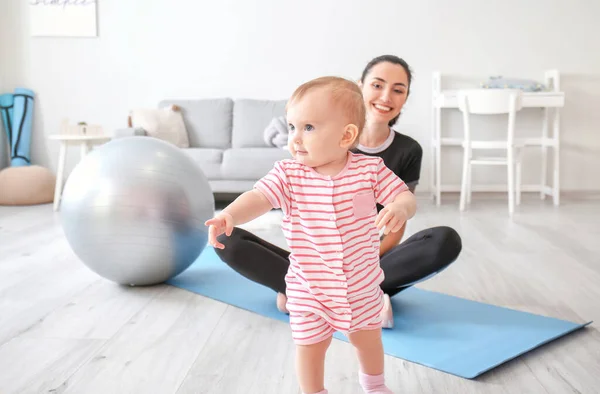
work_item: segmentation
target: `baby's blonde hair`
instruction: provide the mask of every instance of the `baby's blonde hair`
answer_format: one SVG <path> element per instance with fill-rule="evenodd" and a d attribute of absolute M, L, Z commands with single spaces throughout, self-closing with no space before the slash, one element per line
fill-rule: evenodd
<path fill-rule="evenodd" d="M 356 138 L 352 147 L 353 148 L 357 145 L 360 134 L 365 126 L 366 118 L 366 110 L 361 89 L 356 83 L 341 77 L 331 76 L 324 76 L 308 81 L 298 87 L 291 96 L 286 105 L 286 111 L 295 101 L 299 100 L 311 90 L 318 88 L 325 88 L 329 90 L 333 103 L 341 109 L 349 123 L 354 124 L 358 129 L 358 133 Z"/>

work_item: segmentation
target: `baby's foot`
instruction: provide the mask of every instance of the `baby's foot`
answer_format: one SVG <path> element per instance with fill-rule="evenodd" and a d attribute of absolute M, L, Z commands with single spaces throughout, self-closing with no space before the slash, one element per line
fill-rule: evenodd
<path fill-rule="evenodd" d="M 382 321 L 382 327 L 385 328 L 393 328 L 394 323 L 393 312 L 389 295 L 388 294 L 384 294 L 384 307 L 381 313 Z"/>
<path fill-rule="evenodd" d="M 359 382 L 363 389 L 364 393 L 369 394 L 394 394 L 385 384 L 385 379 L 383 374 L 379 375 L 369 375 L 359 372 Z"/>
<path fill-rule="evenodd" d="M 287 299 L 286 295 L 282 294 L 283 293 L 278 293 L 277 296 L 277 302 L 276 300 L 278 310 L 286 314 L 290 313 L 289 312 L 286 307 Z"/>

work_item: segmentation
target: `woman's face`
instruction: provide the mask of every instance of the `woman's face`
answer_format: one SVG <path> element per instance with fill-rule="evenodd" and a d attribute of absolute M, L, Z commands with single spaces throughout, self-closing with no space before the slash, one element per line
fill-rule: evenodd
<path fill-rule="evenodd" d="M 377 123 L 387 123 L 399 114 L 407 98 L 408 90 L 408 75 L 402 66 L 387 62 L 382 62 L 372 67 L 365 79 L 361 84 L 365 104 L 367 112 L 367 121 Z"/>

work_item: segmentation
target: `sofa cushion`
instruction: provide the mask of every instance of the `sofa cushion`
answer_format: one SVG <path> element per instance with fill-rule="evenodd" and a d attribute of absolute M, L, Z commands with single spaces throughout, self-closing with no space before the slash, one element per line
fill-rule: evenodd
<path fill-rule="evenodd" d="M 195 148 L 219 148 L 223 149 L 231 146 L 231 136 L 233 105 L 233 100 L 229 98 L 219 98 L 215 99 L 173 100 L 164 100 L 159 103 L 159 107 L 162 107 L 173 104 L 180 106 L 189 138 L 190 147 Z"/>
<path fill-rule="evenodd" d="M 156 138 L 169 142 L 180 148 L 189 148 L 189 138 L 181 112 L 174 105 L 170 105 L 159 108 L 141 108 L 132 110 L 130 114 L 131 120 L 131 126 L 135 129 L 141 128 L 145 131 L 147 135 Z"/>
<path fill-rule="evenodd" d="M 285 115 L 285 107 L 287 100 L 269 100 L 239 99 L 234 102 L 233 113 L 232 148 L 262 147 L 267 147 L 264 138 L 264 132 L 273 118 Z"/>
<path fill-rule="evenodd" d="M 228 149 L 223 152 L 223 162 L 221 170 L 222 177 L 226 179 L 245 180 L 257 180 L 267 174 L 273 168 L 275 161 L 291 158 L 291 154 L 287 150 L 275 148 L 239 148 L 235 149 Z"/>
<path fill-rule="evenodd" d="M 200 167 L 208 179 L 221 179 L 221 168 L 223 156 L 223 150 L 219 149 L 203 148 L 189 148 L 187 149 L 182 149 L 182 151 L 193 159 Z"/>

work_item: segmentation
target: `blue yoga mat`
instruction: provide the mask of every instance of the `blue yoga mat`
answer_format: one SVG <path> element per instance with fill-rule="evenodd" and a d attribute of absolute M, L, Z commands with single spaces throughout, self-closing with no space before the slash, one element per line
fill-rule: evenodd
<path fill-rule="evenodd" d="M 592 322 L 581 324 L 490 305 L 412 287 L 391 298 L 395 316 L 395 328 L 383 330 L 384 349 L 386 354 L 465 378 L 472 379 L 508 361 L 542 345 L 586 326 Z M 276 309 L 274 292 L 241 276 L 222 262 L 211 247 L 207 247 L 191 267 L 167 283 L 219 301 L 281 321 L 288 322 L 288 317 Z M 346 336 L 336 333 L 335 338 L 346 341 Z"/>

